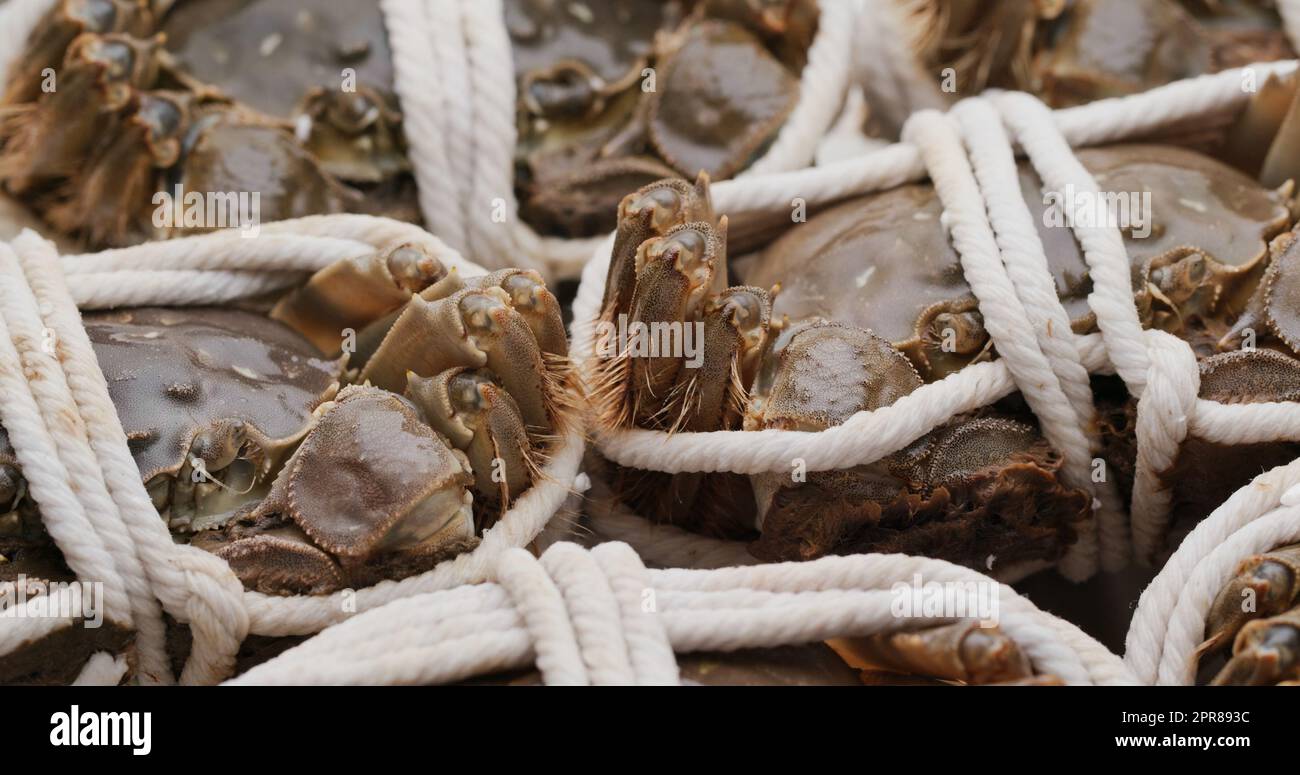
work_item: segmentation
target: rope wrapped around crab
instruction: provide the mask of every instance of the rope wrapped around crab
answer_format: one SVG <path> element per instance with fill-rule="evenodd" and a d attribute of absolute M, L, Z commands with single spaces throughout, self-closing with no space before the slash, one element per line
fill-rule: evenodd
<path fill-rule="evenodd" d="M 572 423 L 574 385 L 559 303 L 534 271 L 510 269 L 468 278 L 446 267 L 420 244 L 404 243 L 362 257 L 338 261 L 268 308 L 146 307 L 84 313 L 83 321 L 147 492 L 176 539 L 224 558 L 247 589 L 275 596 L 324 594 L 418 574 L 477 545 L 480 536 L 540 477 L 549 454 Z M 39 505 L 28 495 L 20 466 L 0 445 L 0 578 L 72 579 L 41 523 Z M 106 648 L 97 637 L 74 638 L 68 659 L 34 665 L 6 656 L 2 680 L 64 680 L 63 666 L 83 664 L 88 653 Z"/>
<path fill-rule="evenodd" d="M 816 432 L 842 423 L 856 413 L 876 410 L 978 362 L 1000 357 L 946 230 L 944 208 L 931 184 L 907 185 L 826 207 L 801 224 L 764 224 L 740 237 L 747 254 L 728 256 L 728 219 L 714 216 L 706 177 L 691 186 L 668 180 L 644 187 L 622 201 L 589 372 L 600 426 L 612 432 L 636 427 L 668 432 L 775 429 Z M 1094 507 L 1092 493 L 1063 475 L 1061 460 L 1023 399 L 1014 395 L 942 425 L 884 460 L 843 470 L 782 473 L 666 473 L 609 465 L 609 476 L 616 496 L 644 517 L 715 537 L 748 541 L 750 552 L 764 560 L 810 559 L 830 553 L 899 552 L 937 557 L 979 568 L 1057 562 L 1076 541 Z M 1131 267 L 1134 304 L 1143 327 L 1171 332 L 1189 344 L 1200 362 L 1200 398 L 1226 403 L 1294 402 L 1300 382 L 1298 292 L 1286 278 L 1298 277 L 1292 181 L 1269 188 L 1251 177 L 1267 167 L 1259 158 L 1248 174 L 1185 146 L 1113 145 L 1076 152 L 1102 192 L 1121 192 L 1134 203 L 1121 230 Z M 1159 473 L 1182 531 L 1193 525 L 1257 472 L 1300 454 L 1293 440 L 1225 447 L 1188 435 L 1172 467 Z M 1060 191 L 1049 197 L 1034 168 L 1021 162 L 1018 183 L 1041 240 L 1056 293 L 1076 335 L 1096 330 L 1088 265 L 1067 221 L 1083 212 Z M 1089 382 L 1098 413 L 1095 472 L 1127 498 L 1133 486 L 1136 402 L 1119 378 L 1095 373 Z M 1271 159 L 1293 146 L 1294 78 L 1270 83 L 1219 140 L 1251 132 Z M 698 332 L 698 362 L 653 347 L 682 325 Z M 1283 94 L 1283 111 L 1263 110 Z"/>

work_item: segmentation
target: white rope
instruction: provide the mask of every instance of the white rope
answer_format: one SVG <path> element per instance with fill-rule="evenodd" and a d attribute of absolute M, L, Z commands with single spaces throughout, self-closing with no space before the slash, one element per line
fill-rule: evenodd
<path fill-rule="evenodd" d="M 942 561 L 896 555 L 864 555 L 710 571 L 646 570 L 626 544 L 602 544 L 589 552 L 561 542 L 538 560 L 521 550 L 501 555 L 496 582 L 408 598 L 338 625 L 233 680 L 231 684 L 323 683 L 428 683 L 460 679 L 536 663 L 546 683 L 677 683 L 673 652 L 718 651 L 790 645 L 930 626 L 958 619 L 898 617 L 891 610 L 897 584 L 955 582 L 988 584 L 997 597 L 999 625 L 1025 652 L 1035 669 L 1077 684 L 1134 684 L 1133 676 L 1119 658 L 1068 623 L 1043 612 L 1005 586 L 975 572 Z M 619 605 L 610 605 L 609 590 L 614 589 Z"/>
<path fill-rule="evenodd" d="M 359 611 L 409 595 L 481 580 L 507 549 L 528 545 L 564 504 L 577 474 L 582 452 L 582 426 L 571 428 L 555 449 L 540 478 L 483 537 L 478 547 L 418 576 L 320 597 L 281 598 L 245 592 L 225 562 L 207 552 L 174 543 L 145 491 L 61 267 L 74 270 L 68 279 L 83 282 L 78 296 L 97 306 L 147 298 L 151 304 L 193 303 L 195 298 L 226 299 L 239 291 L 227 278 L 250 278 L 243 287 L 264 287 L 253 281 L 267 275 L 277 283 L 344 257 L 355 257 L 400 242 L 420 243 L 446 266 L 470 277 L 485 272 L 424 231 L 408 224 L 366 216 L 316 216 L 264 226 L 259 240 L 242 240 L 228 232 L 86 256 L 87 272 L 57 256 L 52 246 L 28 230 L 10 245 L 0 243 L 0 387 L 6 395 L 0 414 L 48 530 L 79 579 L 103 582 L 109 619 L 138 630 L 139 679 L 150 683 L 171 681 L 164 645 L 161 609 L 191 627 L 194 643 L 181 682 L 210 684 L 230 674 L 240 643 L 247 634 L 311 633 Z M 0 642 L 0 655 L 47 632 L 52 620 L 30 619 L 6 630 Z M 171 281 L 182 276 L 209 290 L 205 295 Z M 181 269 L 164 269 L 173 244 Z M 52 342 L 56 358 L 40 349 Z"/>
<path fill-rule="evenodd" d="M 129 671 L 129 666 L 123 656 L 115 656 L 106 652 L 96 652 L 89 659 L 78 676 L 72 683 L 77 686 L 115 686 L 119 684 Z"/>

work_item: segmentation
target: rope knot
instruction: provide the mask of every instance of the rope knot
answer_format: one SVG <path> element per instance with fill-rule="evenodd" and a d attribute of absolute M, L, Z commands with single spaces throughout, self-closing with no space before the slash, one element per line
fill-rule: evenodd
<path fill-rule="evenodd" d="M 508 591 L 534 641 L 538 667 L 547 684 L 606 685 L 647 684 L 677 684 L 678 672 L 671 645 L 657 610 L 647 570 L 634 551 L 625 544 L 603 544 L 590 552 L 570 542 L 554 544 L 539 560 L 525 550 L 515 548 L 501 555 L 496 568 L 497 582 Z"/>

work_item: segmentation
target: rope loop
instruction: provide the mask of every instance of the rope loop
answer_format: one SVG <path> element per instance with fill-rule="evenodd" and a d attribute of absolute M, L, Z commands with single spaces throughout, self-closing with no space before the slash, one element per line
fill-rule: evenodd
<path fill-rule="evenodd" d="M 304 683 L 426 683 L 461 679 L 494 671 L 537 666 L 546 684 L 677 684 L 680 680 L 674 653 L 764 648 L 927 627 L 977 616 L 925 617 L 898 616 L 893 607 L 898 585 L 917 581 L 988 585 L 998 601 L 998 624 L 1025 652 L 1036 670 L 1076 684 L 1132 684 L 1136 680 L 1120 659 L 1069 623 L 1044 612 L 1006 586 L 976 572 L 938 560 L 900 555 L 865 555 L 707 571 L 647 570 L 630 546 L 614 542 L 590 550 L 558 542 L 538 559 L 520 548 L 501 555 L 492 582 L 398 600 L 344 622 L 234 679 L 231 684 Z M 472 643 L 465 637 L 473 626 L 483 635 Z"/>
<path fill-rule="evenodd" d="M 340 259 L 363 256 L 399 242 L 417 242 L 465 277 L 485 272 L 417 226 L 365 215 L 312 216 L 263 226 L 261 239 L 248 240 L 223 232 L 77 257 L 59 257 L 53 245 L 29 230 L 0 247 L 0 388 L 5 395 L 0 414 L 46 529 L 79 580 L 103 583 L 106 619 L 136 632 L 137 680 L 142 683 L 172 683 L 163 611 L 190 627 L 194 643 L 180 679 L 184 683 L 216 683 L 232 673 L 239 646 L 247 635 L 310 634 L 360 611 L 406 596 L 486 579 L 502 552 L 531 543 L 568 497 L 580 465 L 583 443 L 580 422 L 559 441 L 539 478 L 483 536 L 478 547 L 417 576 L 317 597 L 271 597 L 246 591 L 225 561 L 194 547 L 175 544 L 145 490 L 77 308 L 139 304 L 185 305 L 219 303 L 302 282 L 307 274 Z M 0 655 L 76 622 L 22 618 L 0 638 Z M 179 272 L 193 285 L 174 283 Z M 87 667 L 89 676 L 112 673 Z"/>

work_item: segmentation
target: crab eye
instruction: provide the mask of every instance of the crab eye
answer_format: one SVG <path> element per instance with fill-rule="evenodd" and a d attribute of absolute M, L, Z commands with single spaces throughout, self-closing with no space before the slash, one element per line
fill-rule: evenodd
<path fill-rule="evenodd" d="M 405 290 L 418 293 L 445 276 L 446 272 L 440 261 L 414 245 L 405 244 L 397 247 L 385 258 L 388 270 L 399 286 Z"/>
<path fill-rule="evenodd" d="M 236 459 L 245 439 L 245 429 L 243 421 L 233 420 L 201 431 L 195 435 L 190 448 L 192 455 L 202 460 L 209 471 L 215 472 L 228 466 Z"/>
<path fill-rule="evenodd" d="M 1207 273 L 1207 264 L 1204 256 L 1198 253 L 1183 260 L 1182 265 L 1185 278 L 1191 283 L 1196 284 L 1202 281 L 1205 277 Z"/>

